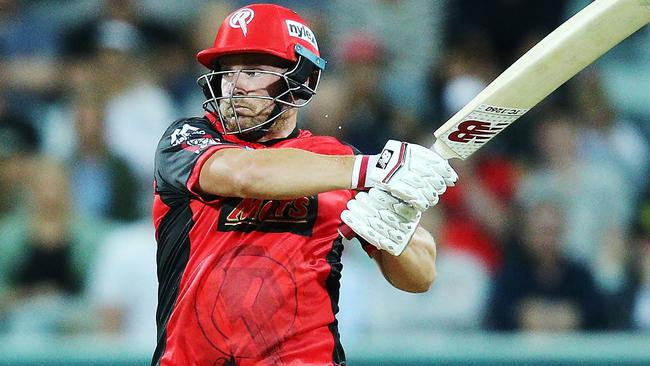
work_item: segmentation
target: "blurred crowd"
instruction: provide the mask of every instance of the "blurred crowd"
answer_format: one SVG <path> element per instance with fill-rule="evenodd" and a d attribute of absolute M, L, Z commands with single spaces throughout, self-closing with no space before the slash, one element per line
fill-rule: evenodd
<path fill-rule="evenodd" d="M 177 118 L 203 114 L 196 78 L 203 72 L 194 58 L 197 51 L 211 45 L 222 18 L 249 1 L 57 0 L 0 0 L 0 334 L 42 336 L 101 333 L 151 345 L 155 337 L 156 278 L 154 237 L 150 214 L 154 149 L 166 126 Z M 373 262 L 358 246 L 348 245 L 344 255 L 340 324 L 344 341 L 358 333 L 410 329 L 429 331 L 650 331 L 650 102 L 650 29 L 644 29 L 569 82 L 469 160 L 452 162 L 461 179 L 424 218 L 422 224 L 434 233 L 438 244 L 438 279 L 429 293 L 416 295 L 398 292 L 385 282 Z M 456 0 L 452 1 L 388 0 L 275 1 L 295 9 L 307 19 L 317 36 L 323 57 L 329 62 L 315 100 L 299 115 L 301 127 L 342 139 L 366 153 L 377 153 L 389 137 L 429 145 L 434 141 L 431 133 L 530 47 L 590 1 L 572 0 Z"/>

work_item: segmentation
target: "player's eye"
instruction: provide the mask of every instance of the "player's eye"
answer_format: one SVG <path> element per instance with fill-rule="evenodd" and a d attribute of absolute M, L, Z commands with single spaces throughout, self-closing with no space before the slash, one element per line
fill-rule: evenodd
<path fill-rule="evenodd" d="M 222 80 L 227 82 L 231 82 L 235 79 L 237 72 L 227 72 L 222 75 Z"/>
<path fill-rule="evenodd" d="M 245 70 L 241 72 L 243 73 L 249 77 L 259 77 L 263 75 L 265 73 L 257 70 Z"/>

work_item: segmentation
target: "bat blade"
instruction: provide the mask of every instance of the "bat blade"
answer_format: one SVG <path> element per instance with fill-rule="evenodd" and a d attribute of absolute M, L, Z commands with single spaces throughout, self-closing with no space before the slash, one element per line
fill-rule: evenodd
<path fill-rule="evenodd" d="M 447 159 L 454 158 L 465 159 L 571 78 L 623 40 L 650 22 L 650 0 L 596 0 L 564 23 L 543 39 L 509 67 L 472 100 L 433 133 L 437 140 L 431 148 Z"/>

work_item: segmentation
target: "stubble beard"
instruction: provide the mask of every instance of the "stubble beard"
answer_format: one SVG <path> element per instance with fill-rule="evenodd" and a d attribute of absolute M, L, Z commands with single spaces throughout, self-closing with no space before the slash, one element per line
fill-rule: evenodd
<path fill-rule="evenodd" d="M 243 98 L 235 100 L 238 107 L 243 107 L 247 109 L 244 113 L 240 112 L 236 114 L 230 101 L 231 100 L 222 100 L 220 103 L 220 107 L 221 113 L 224 118 L 224 122 L 227 132 L 236 132 L 257 126 L 261 125 L 268 120 L 274 108 L 275 104 L 273 101 L 267 100 L 254 100 L 251 102 Z"/>

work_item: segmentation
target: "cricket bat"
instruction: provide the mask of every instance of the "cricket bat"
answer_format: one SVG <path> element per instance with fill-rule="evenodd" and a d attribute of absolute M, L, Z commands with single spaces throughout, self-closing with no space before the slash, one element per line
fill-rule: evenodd
<path fill-rule="evenodd" d="M 620 42 L 650 22 L 650 0 L 596 0 L 561 25 L 532 48 L 501 74 L 472 100 L 433 133 L 437 139 L 431 148 L 446 159 L 455 158 L 466 159 L 499 133 L 523 115 L 559 87 Z"/>

